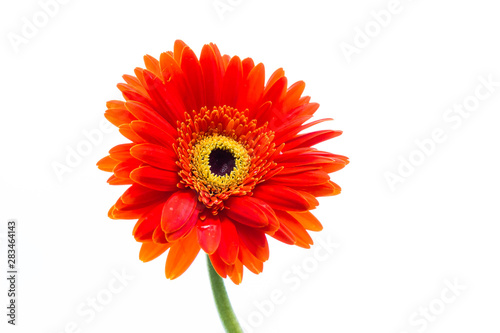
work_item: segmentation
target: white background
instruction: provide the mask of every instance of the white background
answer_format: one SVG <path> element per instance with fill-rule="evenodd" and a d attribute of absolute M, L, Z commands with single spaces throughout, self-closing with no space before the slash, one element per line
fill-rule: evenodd
<path fill-rule="evenodd" d="M 312 237 L 318 243 L 310 251 L 270 241 L 271 257 L 258 277 L 246 271 L 242 285 L 227 284 L 236 313 L 256 332 L 394 333 L 435 332 L 500 332 L 499 196 L 500 88 L 497 84 L 466 118 L 444 118 L 455 104 L 474 103 L 476 90 L 487 93 L 479 77 L 500 82 L 499 4 L 490 0 L 458 1 L 402 0 L 383 28 L 370 13 L 388 9 L 391 1 L 308 1 L 222 0 L 230 8 L 219 14 L 213 0 L 183 1 L 67 1 L 24 43 L 15 48 L 9 38 L 22 35 L 23 26 L 43 9 L 38 1 L 2 1 L 0 8 L 1 35 L 0 216 L 2 233 L 8 218 L 19 219 L 19 291 L 18 326 L 6 325 L 7 280 L 0 282 L 0 332 L 222 332 L 212 298 L 203 255 L 199 256 L 189 270 L 174 282 L 164 279 L 165 255 L 146 265 L 138 260 L 139 245 L 130 235 L 135 221 L 112 221 L 106 213 L 124 189 L 105 184 L 109 174 L 99 171 L 94 165 L 114 145 L 126 141 L 115 131 L 103 134 L 103 141 L 92 146 L 91 152 L 59 180 L 52 164 L 65 162 L 68 152 L 86 140 L 84 131 L 99 130 L 107 100 L 122 98 L 115 85 L 142 63 L 142 56 L 172 50 L 174 39 L 183 39 L 198 55 L 204 43 L 215 42 L 223 53 L 248 57 L 265 64 L 268 74 L 283 66 L 291 83 L 302 79 L 308 84 L 305 93 L 321 105 L 316 117 L 334 117 L 325 127 L 344 130 L 344 134 L 319 148 L 349 156 L 352 164 L 331 177 L 344 188 L 340 196 L 322 199 L 316 213 L 326 228 Z M 428 141 L 437 128 L 447 137 L 424 156 L 414 141 Z M 107 302 L 94 316 L 78 314 L 77 309 L 90 309 L 86 302 L 98 295 Z M 113 271 L 134 277 L 119 293 L 109 294 L 109 283 L 116 287 Z M 388 172 L 398 176 L 398 166 L 405 176 L 391 188 L 386 178 Z M 318 244 L 332 239 L 341 245 L 329 254 Z M 399 165 L 411 157 L 419 163 L 412 172 Z M 348 58 L 341 50 L 348 43 L 358 50 Z M 371 36 L 364 42 L 358 31 L 369 27 Z M 466 287 L 453 294 L 446 281 Z M 272 294 L 282 293 L 279 304 L 269 305 Z M 309 271 L 307 277 L 293 272 L 294 266 Z M 5 272 L 5 247 L 2 243 L 1 271 Z M 428 318 L 418 314 L 430 307 Z"/>

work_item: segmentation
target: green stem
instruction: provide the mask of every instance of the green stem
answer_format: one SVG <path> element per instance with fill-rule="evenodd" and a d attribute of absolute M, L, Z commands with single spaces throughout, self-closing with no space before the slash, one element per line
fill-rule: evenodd
<path fill-rule="evenodd" d="M 223 280 L 218 274 L 213 267 L 211 261 L 207 255 L 207 263 L 210 279 L 213 294 L 216 305 L 219 315 L 221 321 L 227 333 L 244 333 L 240 326 L 230 303 L 227 292 L 225 288 Z"/>

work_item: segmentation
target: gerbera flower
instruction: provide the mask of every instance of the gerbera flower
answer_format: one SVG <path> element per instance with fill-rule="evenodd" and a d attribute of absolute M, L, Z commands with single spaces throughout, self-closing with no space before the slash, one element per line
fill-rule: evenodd
<path fill-rule="evenodd" d="M 310 102 L 310 97 L 302 95 L 305 85 L 301 80 L 289 86 L 283 70 L 277 69 L 265 83 L 264 64 L 255 64 L 251 58 L 241 59 L 237 56 L 221 55 L 215 44 L 204 45 L 199 59 L 185 43 L 176 40 L 173 51 L 161 54 L 159 60 L 148 55 L 144 57 L 146 69 L 136 68 L 135 76 L 123 75 L 125 82 L 117 85 L 126 101 L 110 101 L 105 116 L 131 142 L 116 146 L 97 164 L 100 169 L 114 173 L 107 182 L 113 185 L 131 185 L 108 211 L 111 219 L 138 219 L 133 231 L 134 238 L 141 243 L 140 260 L 147 262 L 168 251 L 165 270 L 167 279 L 175 279 L 186 271 L 201 250 L 207 253 L 214 268 L 221 277 L 229 276 L 236 285 L 242 281 L 243 267 L 257 274 L 263 271 L 263 264 L 269 257 L 267 235 L 288 244 L 309 248 L 313 242 L 307 231 L 320 231 L 323 227 L 310 211 L 319 206 L 316 197 L 340 194 L 340 187 L 331 181 L 328 174 L 343 168 L 348 162 L 348 158 L 312 148 L 316 144 L 340 135 L 342 131 L 326 130 L 301 133 L 310 127 L 330 118 L 308 122 L 320 105 Z"/>

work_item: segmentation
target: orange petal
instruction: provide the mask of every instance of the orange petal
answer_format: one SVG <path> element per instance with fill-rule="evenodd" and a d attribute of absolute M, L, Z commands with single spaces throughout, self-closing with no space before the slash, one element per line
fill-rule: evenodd
<path fill-rule="evenodd" d="M 180 64 L 181 62 L 181 58 L 184 48 L 188 46 L 181 40 L 176 40 L 174 43 L 174 52 L 173 56 L 175 61 Z"/>
<path fill-rule="evenodd" d="M 107 120 L 117 127 L 123 124 L 127 124 L 135 120 L 137 120 L 137 118 L 133 115 L 123 106 L 123 108 L 121 109 L 109 109 L 105 111 L 104 115 Z"/>
<path fill-rule="evenodd" d="M 108 178 L 107 182 L 111 185 L 128 185 L 133 184 L 133 181 L 127 178 L 128 179 L 119 178 L 114 175 L 112 175 Z"/>
<path fill-rule="evenodd" d="M 296 240 L 296 245 L 301 247 L 308 248 L 314 243 L 310 236 L 305 229 L 296 219 L 286 212 L 282 211 L 275 211 L 278 217 L 282 226 L 286 226 L 295 236 Z"/>
<path fill-rule="evenodd" d="M 130 152 L 129 152 L 131 147 L 133 147 L 134 143 L 126 143 L 128 144 L 123 144 L 117 145 L 111 149 L 110 149 L 109 153 L 110 155 L 109 156 L 115 160 L 121 161 L 125 161 L 131 158 Z"/>
<path fill-rule="evenodd" d="M 236 260 L 233 266 L 233 269 L 230 275 L 230 279 L 237 285 L 238 285 L 242 282 L 243 274 L 243 265 L 240 260 Z"/>
<path fill-rule="evenodd" d="M 145 55 L 144 58 L 144 62 L 148 70 L 153 73 L 158 77 L 162 77 L 160 68 L 159 61 L 155 58 L 149 55 Z"/>
<path fill-rule="evenodd" d="M 223 261 L 222 260 L 218 254 L 211 254 L 213 255 L 209 255 L 210 260 L 215 270 L 222 278 L 226 278 L 227 277 L 227 273 L 228 265 Z"/>
<path fill-rule="evenodd" d="M 196 229 L 195 231 L 194 227 L 190 234 L 186 237 L 173 244 L 168 254 L 165 270 L 166 278 L 172 280 L 178 277 L 187 270 L 194 260 L 200 251 L 200 247 L 198 243 Z"/>
<path fill-rule="evenodd" d="M 126 161 L 121 162 L 116 165 L 113 170 L 114 175 L 119 178 L 128 180 L 132 171 L 140 166 L 140 161 L 131 158 Z"/>
<path fill-rule="evenodd" d="M 169 244 L 157 244 L 150 242 L 146 242 L 142 244 L 139 255 L 139 259 L 144 262 L 148 262 L 156 258 L 162 254 L 169 249 L 172 244 L 168 243 Z"/>
<path fill-rule="evenodd" d="M 239 254 L 238 255 L 239 259 L 243 264 L 246 267 L 252 272 L 255 274 L 260 274 L 263 270 L 263 262 L 258 259 L 250 253 L 250 252 L 243 242 L 240 242 Z"/>
<path fill-rule="evenodd" d="M 106 156 L 97 162 L 97 165 L 100 170 L 108 172 L 112 172 L 114 167 L 120 162 L 118 161 L 113 159 L 109 156 Z"/>
<path fill-rule="evenodd" d="M 324 228 L 323 227 L 319 220 L 318 220 L 311 212 L 308 211 L 304 212 L 289 212 L 289 214 L 297 220 L 306 230 L 316 231 L 320 231 Z"/>
<path fill-rule="evenodd" d="M 141 143 L 146 142 L 131 129 L 130 124 L 123 124 L 119 126 L 119 132 L 126 138 L 135 143 Z"/>
<path fill-rule="evenodd" d="M 294 245 L 296 242 L 296 238 L 292 231 L 283 223 L 280 223 L 280 229 L 273 234 L 272 237 L 282 242 L 290 245 Z"/>

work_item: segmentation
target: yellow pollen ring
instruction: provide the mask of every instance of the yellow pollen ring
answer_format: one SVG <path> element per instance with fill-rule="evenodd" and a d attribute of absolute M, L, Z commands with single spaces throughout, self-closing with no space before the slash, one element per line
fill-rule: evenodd
<path fill-rule="evenodd" d="M 204 137 L 194 145 L 191 163 L 193 172 L 196 177 L 208 187 L 218 192 L 225 190 L 235 185 L 239 185 L 245 178 L 248 174 L 250 163 L 250 157 L 245 147 L 233 139 L 222 135 L 216 134 Z M 215 149 L 226 150 L 232 154 L 235 160 L 235 165 L 233 169 L 229 174 L 221 176 L 212 173 L 209 162 L 210 154 Z"/>

